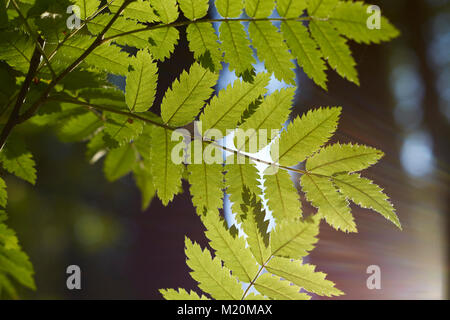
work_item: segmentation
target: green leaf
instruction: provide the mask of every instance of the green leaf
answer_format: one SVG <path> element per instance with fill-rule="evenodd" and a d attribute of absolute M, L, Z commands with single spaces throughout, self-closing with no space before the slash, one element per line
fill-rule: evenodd
<path fill-rule="evenodd" d="M 264 62 L 266 68 L 270 73 L 274 73 L 276 78 L 284 81 L 288 84 L 295 84 L 295 73 L 293 70 L 295 66 L 292 61 L 294 59 L 288 50 L 288 48 L 279 30 L 269 21 L 255 21 L 250 23 L 249 28 L 249 32 L 252 43 L 256 50 L 260 60 Z"/>
<path fill-rule="evenodd" d="M 222 261 L 216 257 L 213 259 L 208 249 L 202 250 L 200 246 L 196 243 L 191 242 L 187 237 L 185 243 L 186 248 L 187 264 L 193 271 L 190 273 L 193 279 L 197 281 L 199 284 L 200 289 L 211 295 L 214 299 L 221 300 L 236 300 L 241 299 L 244 293 L 240 284 L 235 277 L 231 275 L 227 267 L 222 267 Z"/>
<path fill-rule="evenodd" d="M 85 58 L 84 63 L 101 70 L 107 71 L 114 74 L 122 75 L 126 75 L 128 71 L 128 54 L 122 51 L 118 46 L 111 44 L 103 44 L 97 48 Z M 58 60 L 64 63 L 72 63 L 76 59 L 83 54 L 90 45 L 94 39 L 86 36 L 76 36 L 78 37 L 73 37 L 65 42 L 58 51 L 58 52 L 55 56 L 54 60 Z"/>
<path fill-rule="evenodd" d="M 90 141 L 87 143 L 86 148 L 85 156 L 87 160 L 88 160 L 90 164 L 94 164 L 104 156 L 106 155 L 108 147 L 108 144 L 106 136 L 110 137 L 103 131 L 102 130 L 98 133 L 92 137 Z"/>
<path fill-rule="evenodd" d="M 333 177 L 333 181 L 339 189 L 342 194 L 352 200 L 356 204 L 364 208 L 371 209 L 379 213 L 392 222 L 400 229 L 402 229 L 400 222 L 395 212 L 395 208 L 391 204 L 387 195 L 383 193 L 381 188 L 368 179 L 362 177 L 358 174 L 351 174 L 349 175 L 344 174 Z"/>
<path fill-rule="evenodd" d="M 6 207 L 7 203 L 7 187 L 5 182 L 0 176 L 0 206 L 2 207 Z"/>
<path fill-rule="evenodd" d="M 172 132 L 167 129 L 159 127 L 154 127 L 152 130 L 152 158 L 159 160 L 157 161 L 152 161 L 151 171 L 153 175 L 154 183 L 158 197 L 162 200 L 163 205 L 167 205 L 179 191 L 181 187 L 182 169 L 182 165 L 176 164 L 172 161 L 171 155 L 173 147 L 178 143 L 172 140 Z"/>
<path fill-rule="evenodd" d="M 178 0 L 179 5 L 186 18 L 193 21 L 197 20 L 204 17 L 208 12 L 209 6 L 209 0 Z"/>
<path fill-rule="evenodd" d="M 239 17 L 242 13 L 244 6 L 243 0 L 216 0 L 215 3 L 217 10 L 222 17 L 227 18 L 235 18 Z"/>
<path fill-rule="evenodd" d="M 283 125 L 288 119 L 290 113 L 295 92 L 295 88 L 288 88 L 284 89 L 278 90 L 264 98 L 261 104 L 256 110 L 243 124 L 239 126 L 240 130 L 235 133 L 236 149 L 246 152 L 255 153 L 269 144 L 271 140 L 277 136 Z M 249 145 L 254 145 L 258 143 L 257 151 Z M 263 139 L 262 132 L 266 132 L 267 139 Z M 239 138 L 241 134 L 243 137 Z"/>
<path fill-rule="evenodd" d="M 322 53 L 317 47 L 316 43 L 313 41 L 306 27 L 299 21 L 284 21 L 281 25 L 281 30 L 292 53 L 297 60 L 299 66 L 303 68 L 304 72 L 317 84 L 326 90 L 327 88 L 326 84 L 327 78 L 325 71 L 326 71 L 326 66 L 324 60 L 322 60 Z"/>
<path fill-rule="evenodd" d="M 146 33 L 150 44 L 149 49 L 153 57 L 158 60 L 163 61 L 167 58 L 174 52 L 175 46 L 178 42 L 179 38 L 179 33 L 177 29 L 173 27 L 164 27 L 166 28 L 161 28 L 150 30 Z"/>
<path fill-rule="evenodd" d="M 130 33 L 119 36 L 114 39 L 115 43 L 122 45 L 127 45 L 132 47 L 141 48 L 146 48 L 150 46 L 149 40 L 151 31 L 142 31 L 140 32 Z M 138 24 L 134 20 L 129 20 L 123 17 L 118 17 L 118 18 L 111 27 L 110 27 L 105 35 L 105 38 L 111 37 L 138 29 L 142 28 L 142 25 Z M 103 15 L 99 15 L 88 23 L 88 30 L 94 35 L 98 35 L 108 24 L 111 19 L 111 15 L 101 14 Z"/>
<path fill-rule="evenodd" d="M 137 160 L 135 147 L 131 144 L 126 144 L 118 148 L 111 150 L 108 154 L 105 159 L 104 165 L 104 169 L 105 177 L 111 182 L 115 181 L 131 172 Z"/>
<path fill-rule="evenodd" d="M 237 236 L 233 237 L 224 225 L 225 223 L 216 212 L 208 212 L 202 220 L 206 228 L 205 236 L 210 240 L 210 245 L 216 252 L 216 256 L 220 257 L 220 259 L 224 261 L 224 266 L 231 270 L 233 275 L 239 280 L 243 282 L 251 282 L 259 270 L 257 263 L 248 247 L 247 248 L 245 238 Z"/>
<path fill-rule="evenodd" d="M 34 275 L 34 271 L 28 257 L 21 249 L 18 243 L 18 239 L 13 231 L 7 227 L 4 223 L 0 222 L 0 294 L 2 294 L 3 289 L 13 297 L 11 298 L 17 298 L 15 289 L 9 279 L 13 279 L 26 287 L 35 290 L 35 284 L 33 276 Z"/>
<path fill-rule="evenodd" d="M 141 206 L 142 210 L 146 210 L 150 206 L 151 202 L 155 195 L 156 191 L 153 182 L 153 175 L 151 174 L 150 165 L 144 162 L 141 162 L 136 165 L 133 170 L 135 182 L 141 192 L 142 197 Z"/>
<path fill-rule="evenodd" d="M 189 164 L 187 168 L 189 174 L 190 192 L 192 196 L 192 203 L 197 208 L 197 212 L 200 216 L 205 210 L 216 212 L 223 207 L 223 192 L 224 186 L 223 167 L 219 164 L 207 164 L 204 162 L 200 164 Z"/>
<path fill-rule="evenodd" d="M 237 77 L 244 75 L 247 72 L 253 71 L 253 64 L 257 62 L 253 56 L 253 52 L 250 46 L 250 42 L 247 37 L 247 35 L 242 24 L 238 22 L 230 22 L 226 21 L 221 23 L 219 28 L 220 40 L 222 43 L 222 49 L 224 52 L 224 61 L 229 64 L 230 71 L 235 70 Z"/>
<path fill-rule="evenodd" d="M 264 265 L 271 255 L 271 249 L 269 245 L 269 234 L 267 233 L 269 221 L 265 219 L 265 212 L 263 211 L 262 204 L 258 196 L 254 195 L 251 196 L 247 191 L 246 196 L 247 198 L 242 206 L 245 213 L 242 217 L 242 222 L 241 227 L 247 236 L 246 240 L 251 251 L 256 260 L 260 265 Z"/>
<path fill-rule="evenodd" d="M 274 257 L 269 262 L 266 267 L 268 271 L 284 279 L 293 283 L 298 286 L 303 288 L 307 291 L 323 296 L 331 297 L 332 296 L 338 296 L 343 294 L 343 292 L 334 287 L 334 283 L 325 279 L 326 274 L 319 272 L 315 272 L 315 266 L 308 264 L 302 264 L 301 261 L 292 261 L 286 258 Z"/>
<path fill-rule="evenodd" d="M 298 17 L 302 15 L 307 6 L 307 1 L 305 0 L 277 0 L 277 10 L 278 12 L 281 17 L 290 18 L 294 18 Z"/>
<path fill-rule="evenodd" d="M 63 123 L 69 120 L 73 117 L 76 117 L 87 113 L 87 110 L 85 108 L 69 103 L 60 103 L 59 105 L 61 109 L 57 112 L 48 113 L 40 114 L 39 113 L 33 116 L 29 121 L 35 125 L 40 126 L 55 126 L 56 124 Z M 46 107 L 46 104 L 44 104 L 42 109 Z"/>
<path fill-rule="evenodd" d="M 5 0 L 0 0 L 0 9 L 1 7 L 0 14 L 0 28 L 4 28 L 8 26 L 8 15 L 6 11 L 6 5 Z"/>
<path fill-rule="evenodd" d="M 198 63 L 194 63 L 188 72 L 184 71 L 181 75 L 179 79 L 174 81 L 171 88 L 166 92 L 161 105 L 161 116 L 165 123 L 176 126 L 183 126 L 193 121 L 204 105 L 206 100 L 210 98 L 214 90 L 212 88 L 216 83 L 218 79 L 218 74 L 213 73 L 208 70 L 201 67 Z"/>
<path fill-rule="evenodd" d="M 340 33 L 350 39 L 354 40 L 359 43 L 364 43 L 368 44 L 373 43 L 379 43 L 382 41 L 388 41 L 399 36 L 399 32 L 385 17 L 381 17 L 380 25 L 380 29 L 369 29 L 367 25 L 367 21 L 372 14 L 367 11 L 370 6 L 366 5 L 362 2 L 341 1 L 335 9 L 333 10 L 329 20 L 330 20 Z"/>
<path fill-rule="evenodd" d="M 33 277 L 34 272 L 31 264 L 27 255 L 23 251 L 19 250 L 10 250 L 0 249 L 0 268 L 2 272 L 7 274 L 18 282 L 22 285 L 34 290 L 35 289 L 35 285 Z"/>
<path fill-rule="evenodd" d="M 17 292 L 9 278 L 4 275 L 0 273 L 0 298 L 8 297 L 15 300 L 19 299 L 18 293 Z"/>
<path fill-rule="evenodd" d="M 100 2 L 96 0 L 73 0 L 71 1 L 80 8 L 80 14 L 79 18 L 83 20 L 85 20 L 89 17 L 93 15 L 97 10 L 99 8 Z"/>
<path fill-rule="evenodd" d="M 341 109 L 340 107 L 334 107 L 330 108 L 322 108 L 311 110 L 306 114 L 301 117 L 297 117 L 294 121 L 289 124 L 286 130 L 282 132 L 279 139 L 275 141 L 271 148 L 271 156 L 274 161 L 286 166 L 293 166 L 303 161 L 314 153 L 324 144 L 328 141 L 336 129 Z"/>
<path fill-rule="evenodd" d="M 237 79 L 231 86 L 231 84 L 225 89 L 220 91 L 217 96 L 213 97 L 209 105 L 208 104 L 200 118 L 202 125 L 203 133 L 212 128 L 219 130 L 225 135 L 226 130 L 234 129 L 240 120 L 243 113 L 248 107 L 253 102 L 266 93 L 266 87 L 268 84 L 270 79 L 270 75 L 266 73 L 259 73 L 252 83 L 243 82 Z"/>
<path fill-rule="evenodd" d="M 36 175 L 35 162 L 31 153 L 27 150 L 24 142 L 20 139 L 12 135 L 7 141 L 4 147 L 0 152 L 0 160 L 5 170 L 30 183 L 34 185 L 36 180 Z"/>
<path fill-rule="evenodd" d="M 137 20 L 141 22 L 146 22 L 150 23 L 159 21 L 159 19 L 151 5 L 154 1 L 152 0 L 151 2 L 144 0 L 138 0 L 132 2 L 127 6 L 123 12 L 123 17 Z M 112 13 L 116 13 L 122 4 L 123 4 L 124 0 L 114 0 L 108 7 Z"/>
<path fill-rule="evenodd" d="M 248 293 L 243 300 L 251 301 L 256 300 L 268 300 L 270 299 L 262 295 L 258 294 L 256 294 L 252 292 L 253 293 Z"/>
<path fill-rule="evenodd" d="M 272 0 L 245 0 L 245 10 L 248 16 L 252 17 L 253 18 L 264 18 L 270 16 L 273 11 L 275 6 L 275 2 Z"/>
<path fill-rule="evenodd" d="M 279 223 L 271 233 L 270 244 L 272 252 L 272 255 L 285 257 L 293 259 L 299 259 L 305 256 L 314 248 L 314 244 L 319 240 L 315 237 L 318 235 L 319 231 L 318 219 L 301 221 L 297 219 L 298 220 L 284 220 Z"/>
<path fill-rule="evenodd" d="M 307 161 L 305 169 L 316 174 L 331 175 L 340 172 L 351 172 L 360 171 L 369 167 L 377 162 L 383 156 L 383 152 L 373 148 L 362 145 L 345 144 L 343 145 L 337 143 L 323 148 L 316 154 Z"/>
<path fill-rule="evenodd" d="M 221 70 L 222 53 L 220 49 L 217 35 L 211 23 L 197 23 L 188 25 L 186 32 L 187 32 L 187 38 L 189 42 L 189 48 L 194 54 L 195 59 L 201 62 L 202 66 L 209 69 L 214 72 Z"/>
<path fill-rule="evenodd" d="M 309 0 L 307 1 L 308 7 L 307 5 L 309 15 L 315 17 L 321 18 L 325 18 L 329 17 L 338 4 L 340 0 Z"/>
<path fill-rule="evenodd" d="M 66 123 L 59 129 L 58 136 L 62 142 L 76 142 L 85 140 L 92 136 L 102 125 L 102 122 L 98 116 L 91 112 L 76 116 L 70 117 Z"/>
<path fill-rule="evenodd" d="M 225 177 L 227 189 L 227 193 L 229 194 L 229 198 L 232 203 L 232 212 L 236 214 L 236 218 L 240 221 L 240 215 L 243 213 L 242 206 L 244 204 L 243 193 L 247 187 L 252 194 L 261 195 L 262 191 L 259 187 L 259 175 L 256 166 L 252 163 L 247 163 L 239 164 L 238 159 L 235 159 L 234 164 L 231 164 L 229 159 L 227 159 L 225 167 L 226 174 Z M 234 155 L 229 157 L 235 157 Z"/>
<path fill-rule="evenodd" d="M 359 85 L 359 81 L 357 71 L 355 67 L 356 63 L 353 58 L 349 47 L 347 44 L 345 39 L 339 35 L 339 34 L 329 22 L 325 21 L 316 21 L 314 20 L 310 22 L 310 30 L 313 37 L 319 45 L 323 55 L 331 67 L 336 70 L 339 75 Z"/>
<path fill-rule="evenodd" d="M 136 149 L 139 153 L 140 157 L 147 163 L 151 163 L 152 149 L 152 130 L 153 126 L 149 125 L 145 125 L 142 133 L 134 142 Z M 154 122 L 158 122 L 159 117 L 155 116 Z"/>
<path fill-rule="evenodd" d="M 24 35 L 19 32 L 13 32 L 8 31 L 4 32 L 0 32 L 0 60 L 3 60 L 16 70 L 17 70 L 25 74 L 28 70 L 29 66 L 34 49 L 34 47 L 32 39 Z"/>
<path fill-rule="evenodd" d="M 105 133 L 108 133 L 106 138 L 111 147 L 118 147 L 128 143 L 135 139 L 141 135 L 143 130 L 143 123 L 138 120 L 129 118 L 123 115 L 107 112 L 105 112 L 105 116 L 107 117 L 107 121 L 105 125 Z"/>
<path fill-rule="evenodd" d="M 175 0 L 152 0 L 151 4 L 156 11 L 159 16 L 159 18 L 164 24 L 168 24 L 173 22 L 177 19 L 179 14 L 178 9 L 177 1 Z"/>
<path fill-rule="evenodd" d="M 272 213 L 277 223 L 287 219 L 300 218 L 302 214 L 301 203 L 299 199 L 299 195 L 292 181 L 289 173 L 284 170 L 278 170 L 278 172 L 274 174 L 264 175 L 265 196 L 267 200 L 267 204 Z"/>
<path fill-rule="evenodd" d="M 78 97 L 83 99 L 92 104 L 97 105 L 106 106 L 121 111 L 128 112 L 126 103 L 125 102 L 125 97 L 124 92 L 120 90 L 116 87 L 106 86 L 104 85 L 99 88 L 85 88 L 78 91 Z"/>
<path fill-rule="evenodd" d="M 125 97 L 127 105 L 131 112 L 145 112 L 152 106 L 155 98 L 157 83 L 157 74 L 158 68 L 151 56 L 146 50 L 139 50 L 136 56 L 130 59 L 130 64 L 133 69 L 128 72 L 126 83 L 126 92 Z"/>
<path fill-rule="evenodd" d="M 346 232 L 357 232 L 357 229 L 347 201 L 343 195 L 338 192 L 329 178 L 316 176 L 311 174 L 304 174 L 301 178 L 301 185 L 306 197 L 318 210 L 318 215 L 325 218 L 327 222 L 336 229 Z"/>
<path fill-rule="evenodd" d="M 180 288 L 176 290 L 174 289 L 160 289 L 159 291 L 163 296 L 165 300 L 209 300 L 206 296 L 202 295 L 200 296 L 194 291 L 187 292 L 185 289 Z"/>
<path fill-rule="evenodd" d="M 301 288 L 295 285 L 291 285 L 289 281 L 283 280 L 279 278 L 266 273 L 261 275 L 256 281 L 254 285 L 257 290 L 261 293 L 273 299 L 278 300 L 308 300 L 311 298 L 306 294 L 300 292 Z"/>

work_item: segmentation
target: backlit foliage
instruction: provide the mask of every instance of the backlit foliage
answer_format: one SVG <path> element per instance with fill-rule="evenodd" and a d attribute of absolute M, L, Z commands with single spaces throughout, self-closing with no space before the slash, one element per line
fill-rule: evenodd
<path fill-rule="evenodd" d="M 182 290 L 160 290 L 166 299 L 309 299 L 301 289 L 321 295 L 334 296 L 342 294 L 324 274 L 302 261 L 317 241 L 319 223 L 323 219 L 337 230 L 356 232 L 357 228 L 349 206 L 349 201 L 378 212 L 400 227 L 394 208 L 380 188 L 358 173 L 382 158 L 382 151 L 355 144 L 326 144 L 336 130 L 342 109 L 338 107 L 314 108 L 282 129 L 291 112 L 295 88 L 282 89 L 267 95 L 267 88 L 271 76 L 294 86 L 296 64 L 319 86 L 326 90 L 328 67 L 353 83 L 359 84 L 356 67 L 347 40 L 368 44 L 389 40 L 398 36 L 398 31 L 383 16 L 380 29 L 367 29 L 368 6 L 360 2 L 331 0 L 223 0 L 212 2 L 222 18 L 209 20 L 207 15 L 211 8 L 209 0 L 62 0 L 0 0 L 0 89 L 1 164 L 5 171 L 34 185 L 37 176 L 35 161 L 26 145 L 27 135 L 14 130 L 16 126 L 51 127 L 62 142 L 86 142 L 86 159 L 92 163 L 104 157 L 104 175 L 111 182 L 132 173 L 142 196 L 142 208 L 146 209 L 155 196 L 166 206 L 181 191 L 182 179 L 189 181 L 192 201 L 207 230 L 206 235 L 215 254 L 186 238 L 187 263 L 192 270 L 191 275 L 208 296 Z M 173 132 L 197 119 L 201 120 L 203 132 L 214 128 L 224 135 L 230 130 L 264 129 L 277 134 L 270 134 L 272 160 L 263 176 L 263 189 L 255 164 L 262 161 L 241 152 L 249 149 L 249 140 L 237 141 L 229 156 L 246 161 L 232 164 L 175 163 L 170 155 L 179 142 L 173 139 Z M 14 233 L 5 224 L 6 213 L 0 213 L 0 296 L 17 297 L 12 280 L 34 289 L 33 270 Z M 180 29 L 185 30 L 189 48 L 196 61 L 175 80 L 165 94 L 158 113 L 154 102 L 158 84 L 158 63 L 170 59 L 181 37 Z M 228 228 L 220 218 L 224 190 L 230 195 L 233 211 L 245 235 L 238 236 L 236 226 Z M 303 216 L 298 194 L 290 175 L 293 170 L 301 174 L 300 185 L 307 198 L 318 211 L 311 217 Z M 240 79 L 214 94 L 214 87 L 225 63 Z M 197 143 L 216 152 L 225 150 L 211 136 L 188 142 L 191 148 Z M 261 202 L 262 195 L 268 200 L 267 205 L 277 223 L 270 231 Z M 110 75 L 124 76 L 126 80 L 125 91 L 120 90 L 107 80 Z M 0 207 L 7 205 L 7 186 L 0 177 Z M 78 5 L 79 17 L 67 15 L 67 7 Z M 255 73 L 256 61 L 263 61 L 266 72 Z M 295 169 L 300 162 L 305 162 L 305 170 Z M 68 20 L 79 23 L 68 29 Z M 131 48 L 137 49 L 137 54 L 129 54 Z M 242 283 L 250 284 L 245 291 Z"/>

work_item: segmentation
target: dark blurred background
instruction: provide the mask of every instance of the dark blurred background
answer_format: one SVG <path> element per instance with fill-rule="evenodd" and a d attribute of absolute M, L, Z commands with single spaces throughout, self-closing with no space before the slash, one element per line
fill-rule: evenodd
<path fill-rule="evenodd" d="M 371 1 L 380 6 L 383 12 L 402 32 L 401 37 L 386 44 L 372 46 L 351 44 L 362 84 L 358 87 L 329 72 L 329 91 L 325 92 L 316 86 L 299 70 L 295 113 L 300 114 L 312 107 L 327 105 L 343 105 L 343 114 L 335 140 L 368 144 L 383 150 L 387 156 L 364 175 L 384 187 L 396 208 L 404 229 L 400 231 L 381 216 L 368 210 L 353 207 L 359 233 L 349 235 L 334 230 L 322 222 L 319 242 L 309 259 L 345 292 L 344 299 L 440 299 L 449 297 L 449 226 L 448 211 L 450 91 L 450 6 L 447 0 Z M 43 132 L 31 136 L 27 142 L 38 163 L 38 180 L 36 188 L 7 176 L 9 223 L 17 232 L 23 246 L 34 264 L 38 291 L 21 291 L 22 298 L 51 299 L 161 299 L 158 289 L 176 287 L 195 288 L 195 283 L 189 278 L 183 250 L 186 235 L 204 245 L 203 229 L 191 203 L 188 186 L 184 185 L 185 192 L 165 208 L 157 198 L 146 212 L 141 212 L 139 192 L 130 176 L 110 185 L 103 176 L 102 163 L 88 165 L 83 144 L 70 145 L 59 143 L 52 132 Z M 192 63 L 192 55 L 183 39 L 170 62 L 160 64 L 159 99 L 173 80 Z M 66 267 L 73 264 L 80 265 L 82 272 L 82 291 L 66 290 Z M 369 290 L 366 286 L 368 265 L 378 265 L 381 270 L 381 290 Z M 303 202 L 307 211 L 313 209 Z"/>

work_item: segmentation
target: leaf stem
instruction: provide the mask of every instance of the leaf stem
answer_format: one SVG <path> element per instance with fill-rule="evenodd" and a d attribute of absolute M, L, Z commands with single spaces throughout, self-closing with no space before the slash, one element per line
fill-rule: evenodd
<path fill-rule="evenodd" d="M 76 104 L 90 109 L 94 109 L 102 111 L 105 111 L 122 115 L 142 121 L 149 124 L 161 127 L 168 130 L 173 131 L 177 130 L 179 128 L 172 127 L 166 124 L 155 121 L 144 116 L 138 114 L 125 111 L 119 110 L 115 107 L 103 105 L 97 105 L 82 101 L 73 99 L 60 98 L 56 96 L 48 97 L 48 100 Z M 285 166 L 279 164 L 274 162 L 263 160 L 247 154 L 243 153 L 239 150 L 235 150 L 219 144 L 216 141 L 207 139 L 208 138 L 203 137 L 201 141 L 212 144 L 218 147 L 224 151 L 240 155 L 250 160 L 271 166 L 277 167 L 284 170 L 298 173 L 302 174 L 306 174 L 307 172 L 303 170 Z M 190 135 L 185 137 L 193 141 L 195 138 Z"/>
<path fill-rule="evenodd" d="M 149 26 L 142 28 L 136 29 L 113 35 L 104 39 L 103 42 L 107 42 L 115 39 L 119 37 L 141 32 L 153 30 L 162 28 L 177 27 L 186 26 L 192 24 L 200 23 L 229 22 L 246 22 L 269 21 L 308 21 L 313 18 L 308 17 L 304 17 L 286 18 L 280 17 L 282 18 L 235 18 L 231 19 L 229 18 L 207 19 L 191 21 L 190 20 L 177 22 L 173 22 L 168 24 L 158 24 Z"/>

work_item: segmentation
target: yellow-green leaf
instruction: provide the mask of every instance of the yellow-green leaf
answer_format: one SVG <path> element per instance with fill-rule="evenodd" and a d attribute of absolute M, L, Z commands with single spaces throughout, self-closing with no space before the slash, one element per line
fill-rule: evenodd
<path fill-rule="evenodd" d="M 329 178 L 325 177 L 317 176 L 310 174 L 304 174 L 301 178 L 301 186 L 306 195 L 306 197 L 318 210 L 318 215 L 325 218 L 328 223 L 336 229 L 348 232 L 357 232 L 356 225 L 348 203 L 344 196 L 338 192 Z"/>

